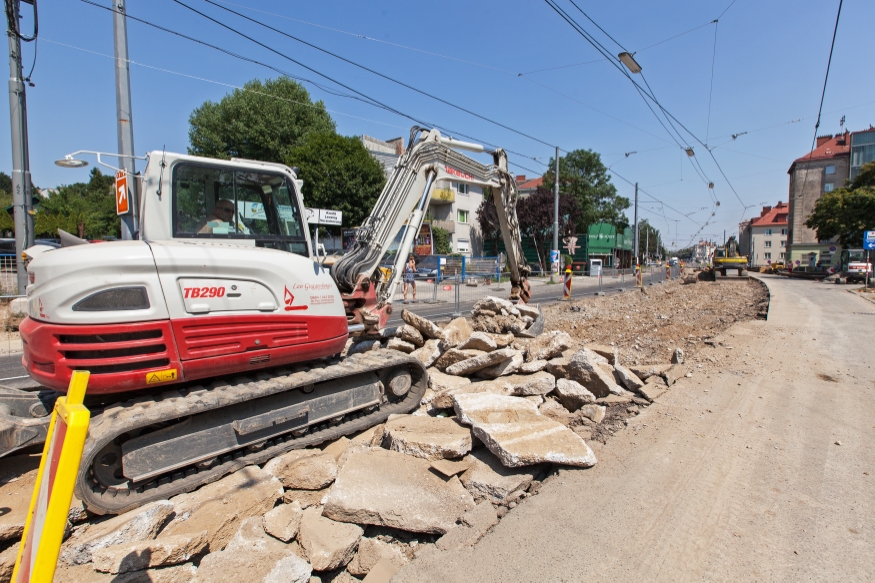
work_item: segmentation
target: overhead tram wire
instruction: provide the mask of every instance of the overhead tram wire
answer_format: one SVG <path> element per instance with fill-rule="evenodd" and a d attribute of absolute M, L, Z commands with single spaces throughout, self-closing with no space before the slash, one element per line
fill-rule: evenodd
<path fill-rule="evenodd" d="M 710 119 L 712 103 L 714 74 L 715 68 L 718 25 L 717 21 L 715 19 L 714 37 L 714 41 L 712 53 L 712 64 L 709 89 L 708 111 L 706 129 L 705 143 L 707 144 L 710 131 Z"/>
<path fill-rule="evenodd" d="M 269 25 L 265 23 L 223 6 L 211 0 L 203 0 L 207 3 L 245 19 L 335 58 L 413 91 L 422 95 L 509 131 L 549 147 L 556 146 L 529 134 L 439 97 L 370 68 Z M 240 36 L 282 57 L 297 63 L 294 59 L 271 47 L 196 9 L 179 0 L 172 0 L 176 3 L 190 10 Z"/>
<path fill-rule="evenodd" d="M 436 123 L 432 123 L 412 116 L 371 97 L 289 57 L 282 55 L 302 67 L 362 97 L 361 98 L 340 93 L 326 89 L 314 82 L 288 73 L 278 68 L 248 57 L 233 52 L 184 34 L 133 16 L 126 12 L 124 16 L 138 22 L 216 50 L 232 57 L 264 67 L 287 77 L 304 81 L 336 95 L 353 98 L 367 104 L 390 112 L 410 120 L 421 126 L 439 128 L 451 135 L 459 136 L 474 140 L 488 146 L 500 147 L 485 140 L 456 131 Z M 80 0 L 85 3 L 112 12 L 121 13 L 113 8 L 104 6 L 90 0 Z M 524 154 L 505 148 L 506 152 L 538 162 L 536 157 Z"/>

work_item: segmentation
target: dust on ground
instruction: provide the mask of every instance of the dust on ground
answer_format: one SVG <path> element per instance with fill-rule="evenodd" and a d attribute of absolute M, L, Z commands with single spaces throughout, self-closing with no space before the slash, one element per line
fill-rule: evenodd
<path fill-rule="evenodd" d="M 701 282 L 683 285 L 679 279 L 656 286 L 642 288 L 643 292 L 632 290 L 624 293 L 559 303 L 545 309 L 546 330 L 559 330 L 567 332 L 582 344 L 592 343 L 614 345 L 619 348 L 621 362 L 628 365 L 668 363 L 675 348 L 682 348 L 689 359 L 704 342 L 720 334 L 734 323 L 758 318 L 765 319 L 769 301 L 767 288 L 756 279 L 735 281 Z"/>

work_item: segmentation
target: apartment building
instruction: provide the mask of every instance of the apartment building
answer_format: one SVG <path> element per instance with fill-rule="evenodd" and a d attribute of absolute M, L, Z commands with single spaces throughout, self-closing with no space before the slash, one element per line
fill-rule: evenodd
<path fill-rule="evenodd" d="M 759 217 L 754 218 L 744 224 L 739 236 L 739 245 L 741 254 L 749 256 L 751 266 L 755 268 L 777 262 L 786 262 L 788 255 L 788 241 L 789 234 L 788 221 L 789 205 L 780 201 L 774 206 L 763 206 Z"/>

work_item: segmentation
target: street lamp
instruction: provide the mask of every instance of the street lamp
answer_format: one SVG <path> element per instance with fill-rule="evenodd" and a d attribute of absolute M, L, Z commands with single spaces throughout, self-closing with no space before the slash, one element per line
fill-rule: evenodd
<path fill-rule="evenodd" d="M 56 160 L 55 164 L 60 167 L 69 168 L 81 168 L 87 166 L 88 162 L 84 160 L 76 159 L 75 156 L 82 154 L 91 154 L 96 156 L 98 164 L 102 165 L 117 172 L 122 170 L 102 161 L 101 156 L 107 156 L 119 158 L 128 158 L 140 160 L 146 160 L 144 156 L 125 155 L 121 154 L 84 150 L 80 150 L 69 154 L 65 155 L 63 159 Z"/>
<path fill-rule="evenodd" d="M 618 55 L 619 60 L 626 66 L 631 73 L 636 74 L 641 73 L 642 69 L 640 65 L 636 61 L 634 58 L 634 53 L 623 52 Z"/>

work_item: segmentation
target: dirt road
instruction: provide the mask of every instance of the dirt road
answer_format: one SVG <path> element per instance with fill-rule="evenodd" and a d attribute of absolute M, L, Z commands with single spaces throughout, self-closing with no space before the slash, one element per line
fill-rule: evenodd
<path fill-rule="evenodd" d="M 764 276 L 772 294 L 769 319 L 735 324 L 722 336 L 723 344 L 701 352 L 703 367 L 679 383 L 596 452 L 600 462 L 591 470 L 564 470 L 543 485 L 540 494 L 523 502 L 475 547 L 453 553 L 437 553 L 412 562 L 396 575 L 393 582 L 456 581 L 872 581 L 875 565 L 875 381 L 871 345 L 875 323 L 875 305 L 836 286 Z"/>

